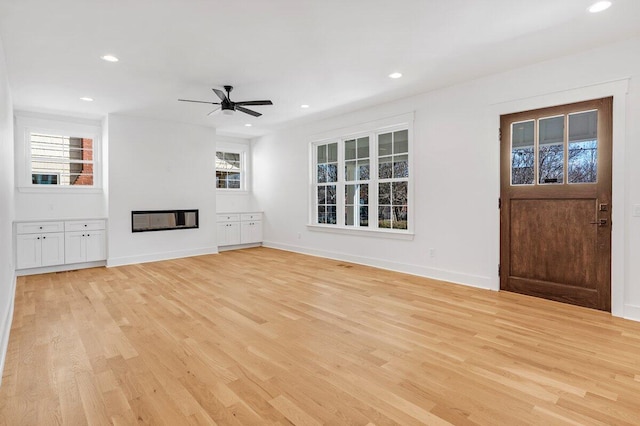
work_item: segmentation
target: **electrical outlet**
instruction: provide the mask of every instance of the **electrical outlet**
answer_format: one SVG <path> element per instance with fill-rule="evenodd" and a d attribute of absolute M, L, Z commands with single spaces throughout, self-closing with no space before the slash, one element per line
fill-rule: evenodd
<path fill-rule="evenodd" d="M 301 234 L 299 231 L 297 234 L 297 238 L 300 239 L 301 239 Z"/>
<path fill-rule="evenodd" d="M 431 258 L 435 258 L 436 256 L 436 249 L 434 248 L 430 248 L 429 251 L 429 257 Z"/>
<path fill-rule="evenodd" d="M 633 211 L 632 215 L 635 217 L 640 217 L 640 204 L 635 204 L 633 207 Z"/>

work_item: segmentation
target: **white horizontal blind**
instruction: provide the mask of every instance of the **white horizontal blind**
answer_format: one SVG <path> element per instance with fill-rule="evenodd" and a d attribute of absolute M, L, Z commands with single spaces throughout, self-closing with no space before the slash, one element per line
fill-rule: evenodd
<path fill-rule="evenodd" d="M 31 133 L 30 137 L 31 159 L 31 170 L 32 184 L 39 185 L 86 186 L 94 186 L 94 167 L 93 140 L 87 138 Z"/>

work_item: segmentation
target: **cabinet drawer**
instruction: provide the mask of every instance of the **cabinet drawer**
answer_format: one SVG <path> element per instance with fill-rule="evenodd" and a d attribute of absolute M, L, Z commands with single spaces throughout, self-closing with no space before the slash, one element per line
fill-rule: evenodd
<path fill-rule="evenodd" d="M 217 217 L 217 222 L 236 222 L 240 220 L 240 215 L 238 214 L 218 214 Z"/>
<path fill-rule="evenodd" d="M 262 218 L 262 214 L 260 213 L 245 213 L 241 215 L 241 220 L 244 221 L 260 221 Z"/>
<path fill-rule="evenodd" d="M 69 221 L 65 222 L 65 231 L 74 231 L 95 230 L 105 230 L 105 220 L 89 220 L 87 221 Z"/>
<path fill-rule="evenodd" d="M 62 232 L 64 229 L 64 222 L 35 222 L 31 223 L 17 223 L 16 228 L 16 234 L 32 234 L 37 233 L 58 232 Z"/>

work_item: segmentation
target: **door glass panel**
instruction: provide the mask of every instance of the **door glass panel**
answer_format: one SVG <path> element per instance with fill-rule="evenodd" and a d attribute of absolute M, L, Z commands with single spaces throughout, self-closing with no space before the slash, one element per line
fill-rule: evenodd
<path fill-rule="evenodd" d="M 569 183 L 593 183 L 597 182 L 598 151 L 597 128 L 597 111 L 593 111 L 583 112 L 569 115 L 569 134 L 568 157 L 568 179 Z"/>
<path fill-rule="evenodd" d="M 564 115 L 557 117 L 545 118 L 539 120 L 539 147 L 538 154 L 539 184 L 561 184 L 564 180 Z"/>
<path fill-rule="evenodd" d="M 530 185 L 534 183 L 534 120 L 525 122 L 517 122 L 512 124 L 511 134 L 512 138 L 511 145 L 511 181 L 512 185 Z"/>

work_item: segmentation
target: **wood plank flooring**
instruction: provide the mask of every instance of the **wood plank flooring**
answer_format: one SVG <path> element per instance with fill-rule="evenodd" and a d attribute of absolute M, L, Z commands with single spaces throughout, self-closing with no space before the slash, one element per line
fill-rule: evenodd
<path fill-rule="evenodd" d="M 335 261 L 258 247 L 208 256 L 107 269 L 100 268 L 19 278 L 12 331 L 0 395 L 0 425 L 133 425 L 259 425 L 268 424 L 325 425 L 517 425 L 521 424 L 640 425 L 640 323 L 614 318 L 606 313 L 508 293 L 486 291 Z"/>

